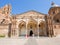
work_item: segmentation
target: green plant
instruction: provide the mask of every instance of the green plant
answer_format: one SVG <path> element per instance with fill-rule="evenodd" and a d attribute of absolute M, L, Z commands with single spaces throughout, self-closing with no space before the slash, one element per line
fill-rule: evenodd
<path fill-rule="evenodd" d="M 6 37 L 5 36 L 4 34 L 0 34 L 0 38 L 2 37 Z"/>

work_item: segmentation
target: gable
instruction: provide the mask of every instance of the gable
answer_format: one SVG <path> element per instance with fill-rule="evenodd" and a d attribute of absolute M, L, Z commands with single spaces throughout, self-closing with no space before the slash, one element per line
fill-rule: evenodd
<path fill-rule="evenodd" d="M 17 18 L 23 17 L 28 16 L 26 17 L 31 16 L 43 16 L 47 15 L 39 12 L 38 12 L 31 10 L 32 11 L 28 11 L 24 13 L 15 15 Z"/>

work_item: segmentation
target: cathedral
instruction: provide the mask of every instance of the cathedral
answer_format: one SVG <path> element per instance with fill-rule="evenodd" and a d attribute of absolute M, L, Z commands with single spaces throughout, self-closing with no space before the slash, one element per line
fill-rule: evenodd
<path fill-rule="evenodd" d="M 44 14 L 33 10 L 28 11 L 21 14 L 15 14 L 17 15 L 11 14 L 11 8 L 12 10 L 11 5 L 7 4 L 9 5 L 5 5 L 5 6 L 0 8 L 0 37 L 14 37 L 27 36 L 34 36 L 32 35 L 36 36 L 40 36 L 38 37 L 42 36 L 46 37 L 44 36 L 51 37 L 55 37 L 59 35 L 60 35 L 60 6 L 56 5 L 57 4 L 52 3 L 50 8 L 48 12 L 48 14 Z"/>

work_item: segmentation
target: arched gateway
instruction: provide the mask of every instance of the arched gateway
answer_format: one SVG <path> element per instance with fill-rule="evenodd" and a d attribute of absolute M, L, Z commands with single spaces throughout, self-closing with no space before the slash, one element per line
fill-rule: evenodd
<path fill-rule="evenodd" d="M 27 26 L 28 34 L 30 37 L 30 32 L 36 36 L 37 35 L 38 35 L 37 29 L 38 31 L 37 26 L 37 22 L 36 21 L 32 19 L 33 20 L 29 20 Z"/>

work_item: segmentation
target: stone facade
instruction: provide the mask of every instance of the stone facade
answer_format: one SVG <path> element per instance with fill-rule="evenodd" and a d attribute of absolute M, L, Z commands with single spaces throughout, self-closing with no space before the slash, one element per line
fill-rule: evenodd
<path fill-rule="evenodd" d="M 24 13 L 21 14 L 11 15 L 11 5 L 7 5 L 1 8 L 0 9 L 0 35 L 5 35 L 5 37 L 14 37 L 27 36 L 32 36 L 34 33 L 34 36 L 52 36 L 50 37 L 55 36 L 56 36 L 60 35 L 60 7 L 58 6 L 51 5 L 54 6 L 50 8 L 48 12 L 48 14 L 44 14 L 39 12 L 33 11 L 35 10 L 28 11 Z"/>

